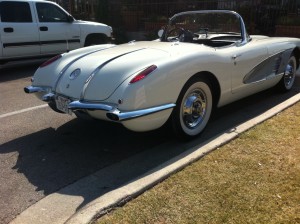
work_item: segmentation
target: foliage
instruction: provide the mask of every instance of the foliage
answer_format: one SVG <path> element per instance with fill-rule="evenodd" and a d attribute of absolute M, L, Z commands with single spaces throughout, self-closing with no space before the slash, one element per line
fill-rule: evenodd
<path fill-rule="evenodd" d="M 128 42 L 128 38 L 127 38 L 125 30 L 121 28 L 115 28 L 113 29 L 114 43 L 117 44 L 121 44 L 126 43 Z"/>
<path fill-rule="evenodd" d="M 167 22 L 168 20 L 169 19 L 165 16 L 156 15 L 152 14 L 153 15 L 150 15 L 149 21 L 154 22 Z"/>
<path fill-rule="evenodd" d="M 108 11 L 109 5 L 108 0 L 101 0 L 98 5 L 96 17 L 97 19 L 97 21 L 104 23 L 108 23 L 109 9 Z"/>

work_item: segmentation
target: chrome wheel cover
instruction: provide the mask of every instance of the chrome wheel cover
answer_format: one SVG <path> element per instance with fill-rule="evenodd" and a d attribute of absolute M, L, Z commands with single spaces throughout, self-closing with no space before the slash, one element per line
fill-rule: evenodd
<path fill-rule="evenodd" d="M 205 93 L 200 89 L 195 89 L 187 95 L 184 99 L 182 106 L 182 119 L 185 126 L 189 129 L 193 129 L 197 127 L 202 123 L 206 113 L 207 107 L 207 97 Z"/>
<path fill-rule="evenodd" d="M 284 84 L 286 89 L 291 89 L 293 85 L 295 80 L 296 66 L 296 61 L 294 57 L 291 57 L 286 67 L 284 77 Z"/>

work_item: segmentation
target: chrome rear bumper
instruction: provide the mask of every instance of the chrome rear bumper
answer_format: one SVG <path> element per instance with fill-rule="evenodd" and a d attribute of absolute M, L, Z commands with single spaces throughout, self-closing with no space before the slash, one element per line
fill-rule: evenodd
<path fill-rule="evenodd" d="M 73 111 L 79 110 L 82 111 L 103 111 L 106 113 L 106 117 L 110 120 L 115 121 L 123 121 L 137 118 L 166 110 L 174 108 L 177 104 L 171 103 L 162 105 L 149 108 L 136 110 L 132 111 L 121 111 L 118 109 L 116 104 L 98 103 L 91 102 L 87 102 L 76 100 L 68 104 L 68 108 Z M 49 103 L 54 102 L 56 97 L 55 93 L 51 93 L 51 88 L 45 87 L 40 87 L 28 86 L 23 89 L 27 93 L 37 93 L 42 94 L 41 97 L 42 100 Z"/>
<path fill-rule="evenodd" d="M 113 106 L 108 104 L 98 103 L 92 103 L 76 101 L 74 101 L 69 104 L 69 109 L 74 110 L 100 110 L 108 112 L 106 114 L 107 118 L 113 121 L 123 121 L 132 119 L 148 115 L 162 111 L 173 108 L 177 105 L 172 103 L 144 109 L 143 109 L 131 111 L 121 111 L 115 106 Z"/>

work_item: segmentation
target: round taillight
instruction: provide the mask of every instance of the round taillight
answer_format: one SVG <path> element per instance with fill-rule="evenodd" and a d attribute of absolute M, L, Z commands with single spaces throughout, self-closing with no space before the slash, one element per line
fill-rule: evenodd
<path fill-rule="evenodd" d="M 61 53 L 60 55 L 57 55 L 51 58 L 42 64 L 41 63 L 40 68 L 45 67 L 54 62 L 62 57 Z"/>

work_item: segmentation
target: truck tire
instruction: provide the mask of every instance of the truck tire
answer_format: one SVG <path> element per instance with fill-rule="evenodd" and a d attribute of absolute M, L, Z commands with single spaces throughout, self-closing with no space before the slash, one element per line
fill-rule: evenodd
<path fill-rule="evenodd" d="M 106 44 L 108 41 L 108 39 L 106 35 L 102 34 L 89 34 L 86 38 L 84 46 L 86 47 L 87 46 L 102 44 Z"/>

